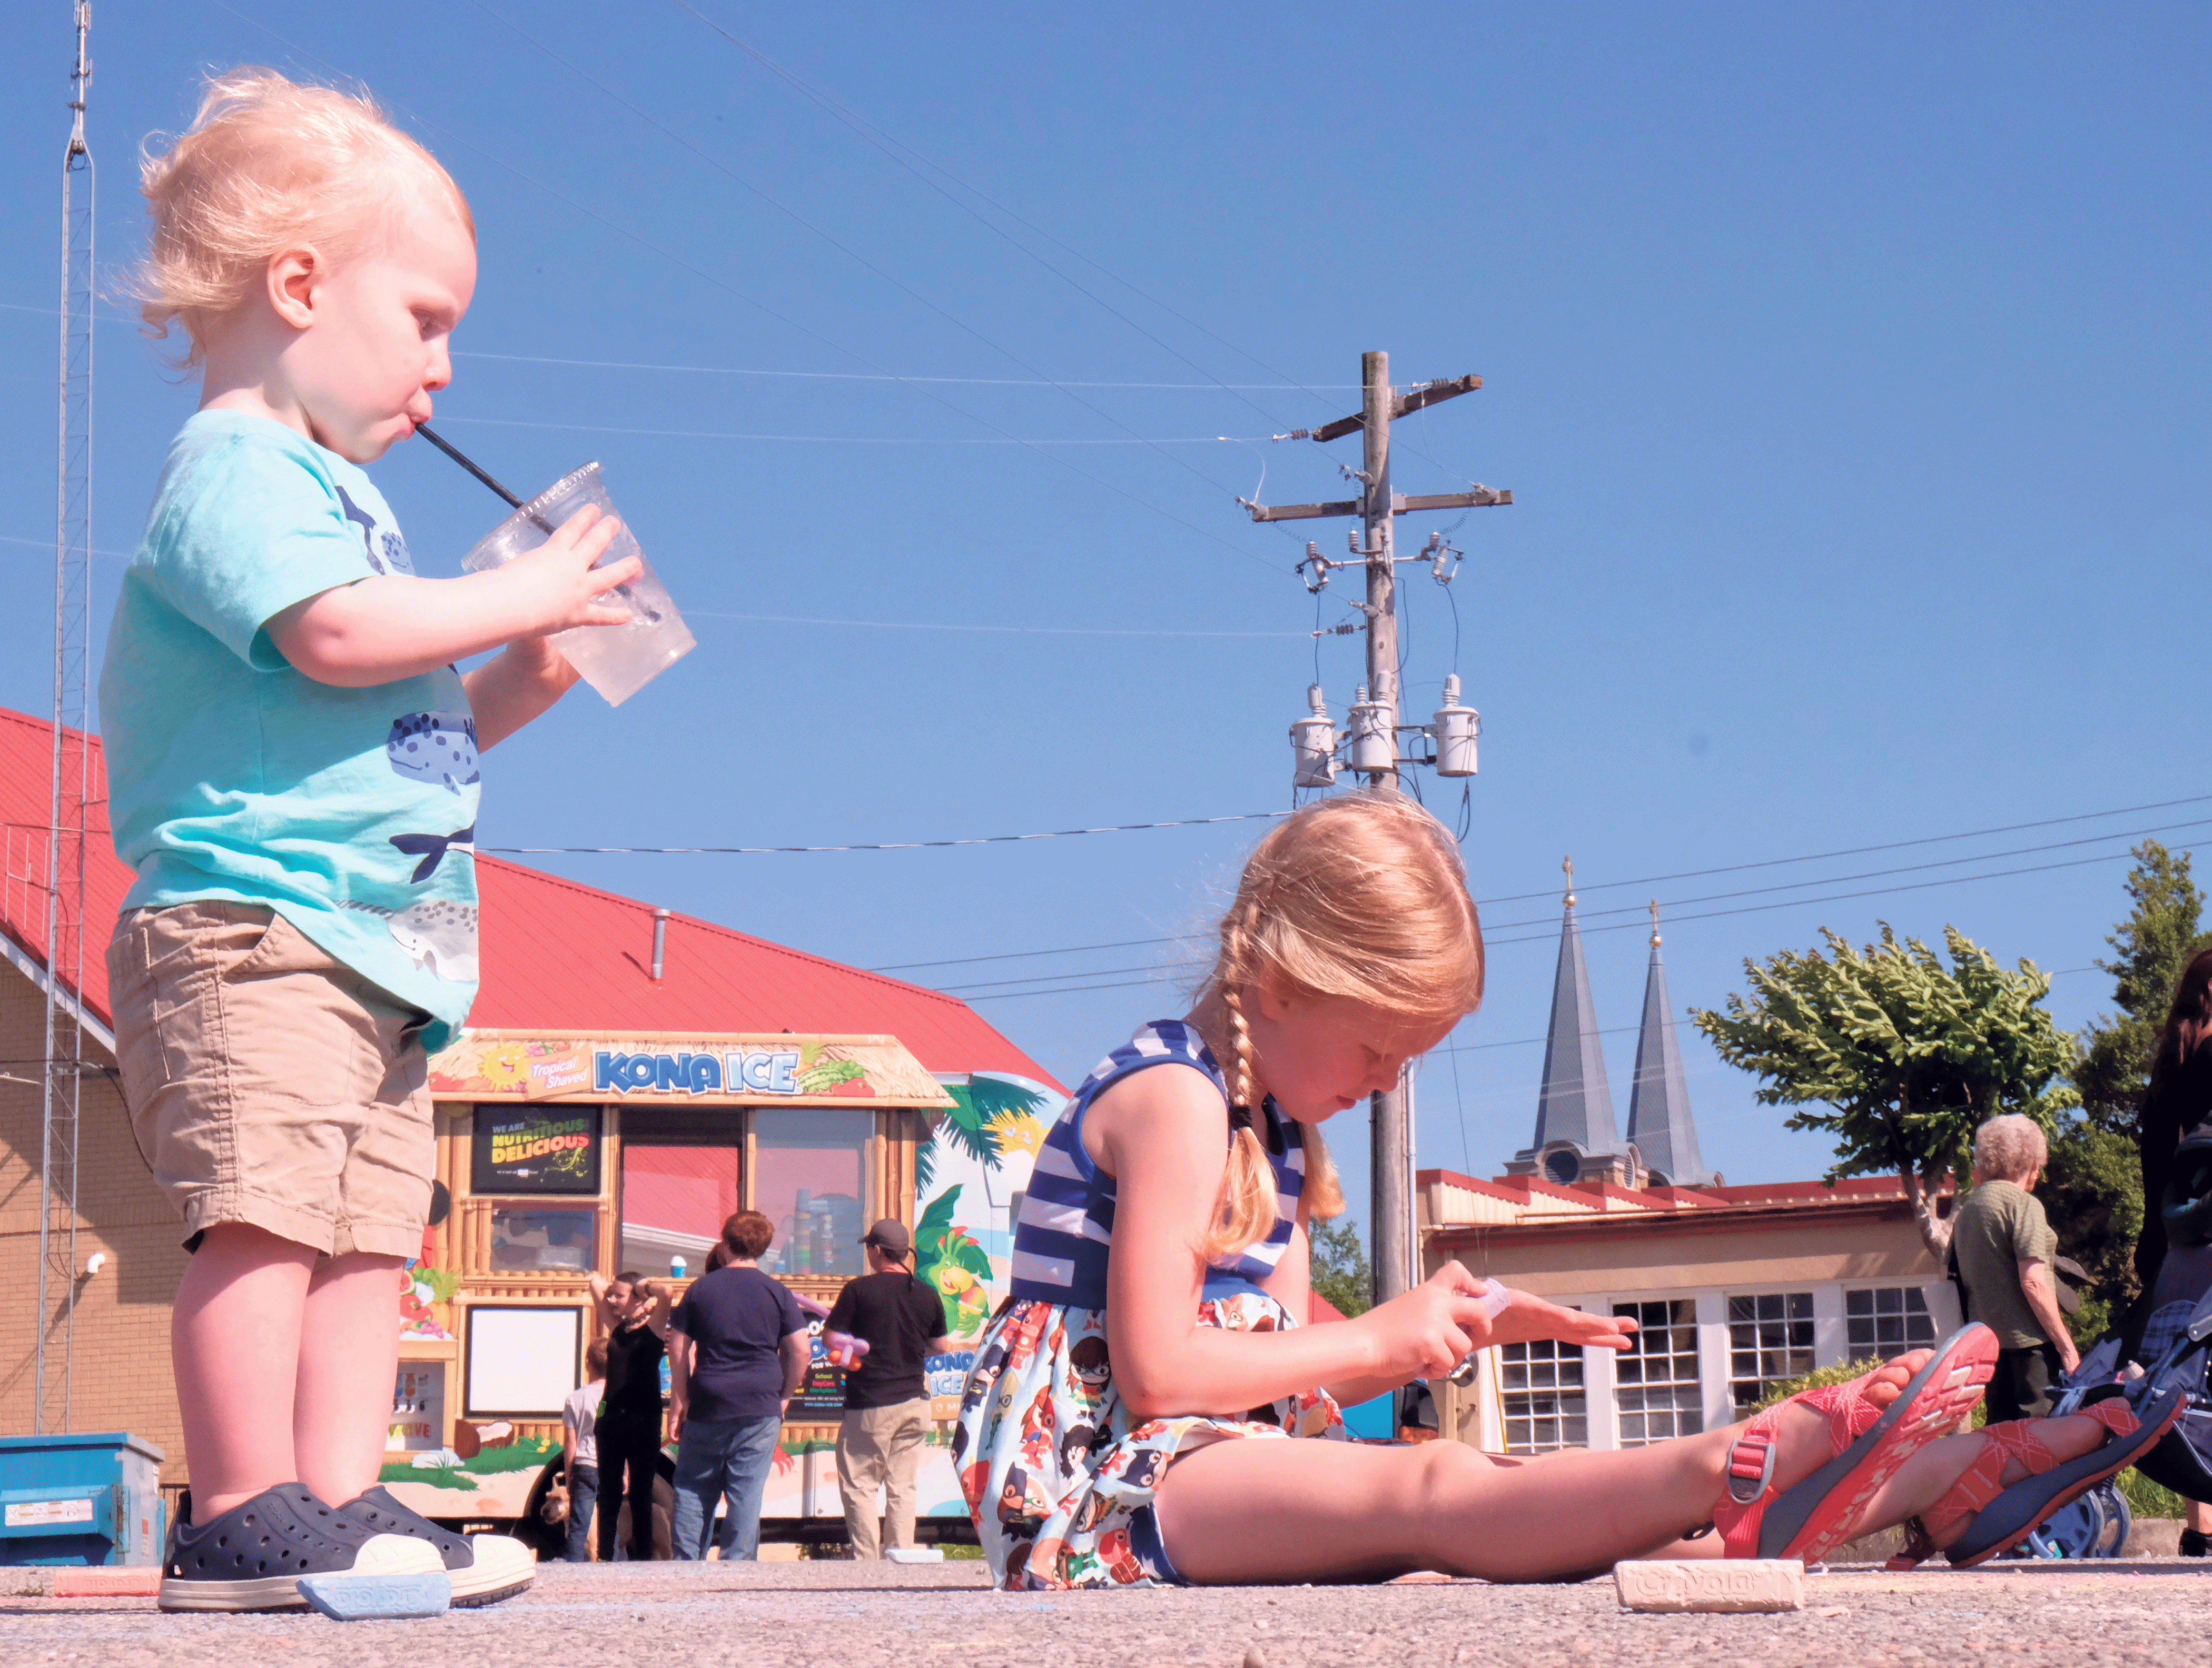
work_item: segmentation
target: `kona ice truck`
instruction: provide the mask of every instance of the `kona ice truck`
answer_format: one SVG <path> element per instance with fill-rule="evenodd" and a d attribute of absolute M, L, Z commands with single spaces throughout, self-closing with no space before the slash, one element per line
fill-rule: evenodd
<path fill-rule="evenodd" d="M 726 1216 L 744 1207 L 765 1212 L 777 1230 L 760 1267 L 824 1308 L 866 1265 L 860 1240 L 869 1222 L 889 1215 L 913 1226 L 919 1276 L 938 1290 L 955 1343 L 975 1339 L 1008 1288 L 1012 1223 L 1042 1137 L 1064 1103 L 1056 1090 L 1011 1073 L 931 1074 L 893 1036 L 771 1034 L 591 1036 L 471 1030 L 431 1062 L 439 1155 L 434 1220 L 398 1294 L 402 1351 L 382 1480 L 410 1508 L 450 1525 L 498 1526 L 556 1554 L 563 1532 L 543 1515 L 562 1463 L 562 1403 L 580 1383 L 593 1323 L 587 1277 L 632 1272 L 683 1286 L 702 1271 Z M 765 1538 L 842 1538 L 834 1447 L 842 1403 L 842 1376 L 817 1338 L 814 1369 L 790 1407 L 762 1510 Z M 927 1363 L 934 1422 L 921 1478 L 921 1538 L 969 1538 L 966 1514 L 950 1458 L 950 1430 L 972 1353 L 957 1349 Z"/>

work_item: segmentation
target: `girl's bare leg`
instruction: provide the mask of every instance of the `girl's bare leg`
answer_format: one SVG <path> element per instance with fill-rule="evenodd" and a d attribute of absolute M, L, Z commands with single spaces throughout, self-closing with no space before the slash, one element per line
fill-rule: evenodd
<path fill-rule="evenodd" d="M 1157 1513 L 1168 1556 L 1189 1580 L 1206 1584 L 1376 1579 L 1419 1568 L 1508 1581 L 1565 1578 L 1659 1551 L 1707 1554 L 1717 1536 L 1677 1548 L 1680 1537 L 1710 1519 L 1739 1426 L 1642 1448 L 1607 1453 L 1572 1451 L 1503 1464 L 1456 1442 L 1437 1441 L 1402 1449 L 1334 1442 L 1221 1441 L 1179 1458 L 1159 1488 Z M 1787 1409 L 1778 1430 L 1777 1483 L 1786 1488 L 1831 1458 L 1826 1416 L 1802 1405 Z M 1921 1351 L 1876 1371 L 1863 1393 L 1885 1404 L 1927 1356 Z M 1951 1477 L 1973 1456 L 1962 1453 Z"/>

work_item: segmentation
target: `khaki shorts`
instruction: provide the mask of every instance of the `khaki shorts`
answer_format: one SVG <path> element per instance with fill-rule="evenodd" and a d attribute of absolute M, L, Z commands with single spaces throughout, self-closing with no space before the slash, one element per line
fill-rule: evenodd
<path fill-rule="evenodd" d="M 435 1145 L 421 1028 L 428 1019 L 332 957 L 270 908 L 218 900 L 126 913 L 107 949 L 111 998 L 123 1087 L 137 1142 L 156 1179 L 185 1217 L 188 1247 L 216 1224 L 245 1222 L 333 1257 L 360 1252 L 410 1258 L 418 1253 L 430 1203 Z"/>

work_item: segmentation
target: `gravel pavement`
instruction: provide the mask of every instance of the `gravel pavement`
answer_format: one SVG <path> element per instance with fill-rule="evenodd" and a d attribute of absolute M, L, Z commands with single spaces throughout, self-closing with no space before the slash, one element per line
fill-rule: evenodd
<path fill-rule="evenodd" d="M 1304 1664 L 1578 1665 L 1597 1660 L 1813 1665 L 2033 1658 L 2054 1668 L 2085 1664 L 2212 1664 L 2212 1573 L 2200 1561 L 2069 1565 L 2002 1564 L 1978 1572 L 1836 1569 L 1808 1575 L 1807 1610 L 1777 1615 L 1634 1615 L 1619 1609 L 1610 1579 L 1573 1586 L 1515 1586 L 1431 1580 L 1353 1588 L 1254 1588 L 1030 1594 L 991 1592 L 980 1562 L 905 1567 L 827 1562 L 749 1565 L 547 1565 L 529 1593 L 498 1605 L 426 1621 L 342 1624 L 307 1614 L 230 1616 L 161 1616 L 151 1600 L 0 1597 L 0 1662 L 304 1668 L 436 1668 L 478 1664 L 518 1668 L 663 1668 L 709 1662 L 734 1668 L 959 1665 L 961 1668 L 1197 1664 L 1213 1668 L 1296 1668 Z M 31 1585 L 23 1571 L 0 1571 L 0 1596 Z"/>

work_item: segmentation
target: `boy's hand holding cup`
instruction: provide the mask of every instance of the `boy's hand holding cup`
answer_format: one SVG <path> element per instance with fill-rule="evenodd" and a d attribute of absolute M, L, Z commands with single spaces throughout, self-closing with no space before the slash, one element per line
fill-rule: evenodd
<path fill-rule="evenodd" d="M 505 566 L 511 582 L 525 585 L 532 615 L 546 622 L 542 636 L 577 626 L 624 624 L 633 617 L 628 609 L 600 600 L 617 587 L 637 578 L 644 567 L 641 555 L 628 556 L 601 568 L 593 567 L 621 530 L 621 521 L 588 503 L 562 524 L 542 545 L 515 556 Z"/>

